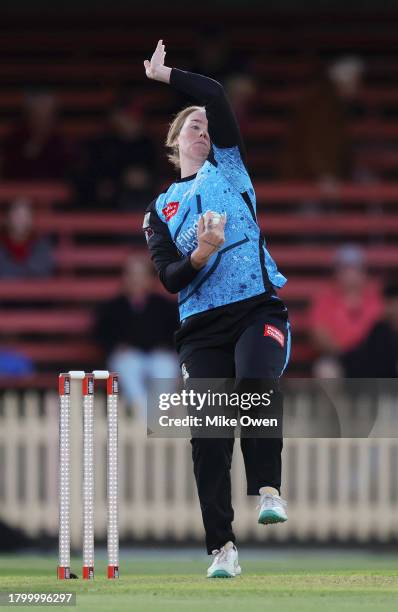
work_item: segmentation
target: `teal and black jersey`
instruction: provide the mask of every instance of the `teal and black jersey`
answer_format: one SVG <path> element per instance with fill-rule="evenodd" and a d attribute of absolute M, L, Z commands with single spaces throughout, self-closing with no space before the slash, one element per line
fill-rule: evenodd
<path fill-rule="evenodd" d="M 212 149 L 208 158 L 196 174 L 176 181 L 147 208 L 143 226 L 152 258 L 164 285 L 170 291 L 179 293 L 179 305 L 180 319 L 184 320 L 190 316 L 266 293 L 273 293 L 273 287 L 282 287 L 287 280 L 279 271 L 267 248 L 256 219 L 256 201 L 254 189 L 244 162 L 243 148 L 235 118 L 221 85 L 206 77 L 172 69 L 171 85 L 204 101 L 208 120 Z M 195 270 L 190 261 L 190 255 L 197 246 L 197 229 L 199 218 L 208 210 L 228 214 L 225 229 L 225 242 L 201 270 Z"/>

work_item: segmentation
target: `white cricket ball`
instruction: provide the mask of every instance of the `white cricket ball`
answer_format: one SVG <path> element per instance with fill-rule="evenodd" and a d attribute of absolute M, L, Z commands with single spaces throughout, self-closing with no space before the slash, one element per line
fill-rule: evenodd
<path fill-rule="evenodd" d="M 212 218 L 211 216 L 212 224 L 215 225 L 216 225 L 220 223 L 222 217 L 223 216 L 218 213 L 214 212 L 212 212 Z"/>

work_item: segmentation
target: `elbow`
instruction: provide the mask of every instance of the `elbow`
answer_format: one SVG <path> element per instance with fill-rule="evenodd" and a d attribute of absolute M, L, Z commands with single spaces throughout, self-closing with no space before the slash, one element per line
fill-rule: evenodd
<path fill-rule="evenodd" d="M 213 80 L 211 94 L 213 98 L 224 98 L 226 95 L 223 85 L 217 81 Z"/>
<path fill-rule="evenodd" d="M 208 101 L 220 98 L 225 97 L 225 91 L 223 85 L 217 81 L 213 79 L 208 79 L 208 82 L 207 93 L 206 97 Z"/>
<path fill-rule="evenodd" d="M 180 291 L 180 287 L 179 287 L 174 283 L 167 278 L 165 274 L 161 272 L 159 275 L 159 278 L 162 284 L 167 291 L 172 294 L 176 294 Z"/>
<path fill-rule="evenodd" d="M 168 286 L 164 285 L 168 292 L 172 294 L 178 294 L 180 290 L 180 288 L 175 286 L 173 286 L 169 284 Z"/>

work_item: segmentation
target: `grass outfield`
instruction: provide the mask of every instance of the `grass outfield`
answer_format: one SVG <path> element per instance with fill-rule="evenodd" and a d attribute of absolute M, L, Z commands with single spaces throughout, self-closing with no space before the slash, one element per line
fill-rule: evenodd
<path fill-rule="evenodd" d="M 11 590 L 29 592 L 69 591 L 77 592 L 77 610 L 157 612 L 234 611 L 254 612 L 266 610 L 304 612 L 352 611 L 381 612 L 398 610 L 398 555 L 369 555 L 344 551 L 325 553 L 306 551 L 251 551 L 239 550 L 243 574 L 239 578 L 207 580 L 204 576 L 208 558 L 197 551 L 149 551 L 141 549 L 121 555 L 121 578 L 117 581 L 108 581 L 105 577 L 105 556 L 97 560 L 96 577 L 91 583 L 76 579 L 66 583 L 56 580 L 56 557 L 0 555 L 0 591 Z M 72 564 L 73 571 L 81 573 L 81 561 L 79 557 Z M 54 605 L 45 609 L 55 609 Z"/>

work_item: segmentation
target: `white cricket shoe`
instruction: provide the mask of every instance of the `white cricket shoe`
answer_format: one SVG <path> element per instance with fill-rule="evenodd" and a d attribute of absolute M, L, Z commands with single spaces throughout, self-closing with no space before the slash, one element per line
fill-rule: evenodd
<path fill-rule="evenodd" d="M 287 502 L 279 496 L 268 493 L 263 493 L 260 497 L 260 503 L 258 507 L 260 508 L 258 519 L 258 524 L 269 524 L 282 522 L 286 522 L 288 518 L 286 510 L 287 506 Z"/>
<path fill-rule="evenodd" d="M 221 549 L 212 551 L 214 558 L 212 563 L 207 571 L 207 578 L 231 578 L 241 574 L 241 568 L 238 562 L 238 554 L 236 546 L 232 542 L 228 541 Z"/>

